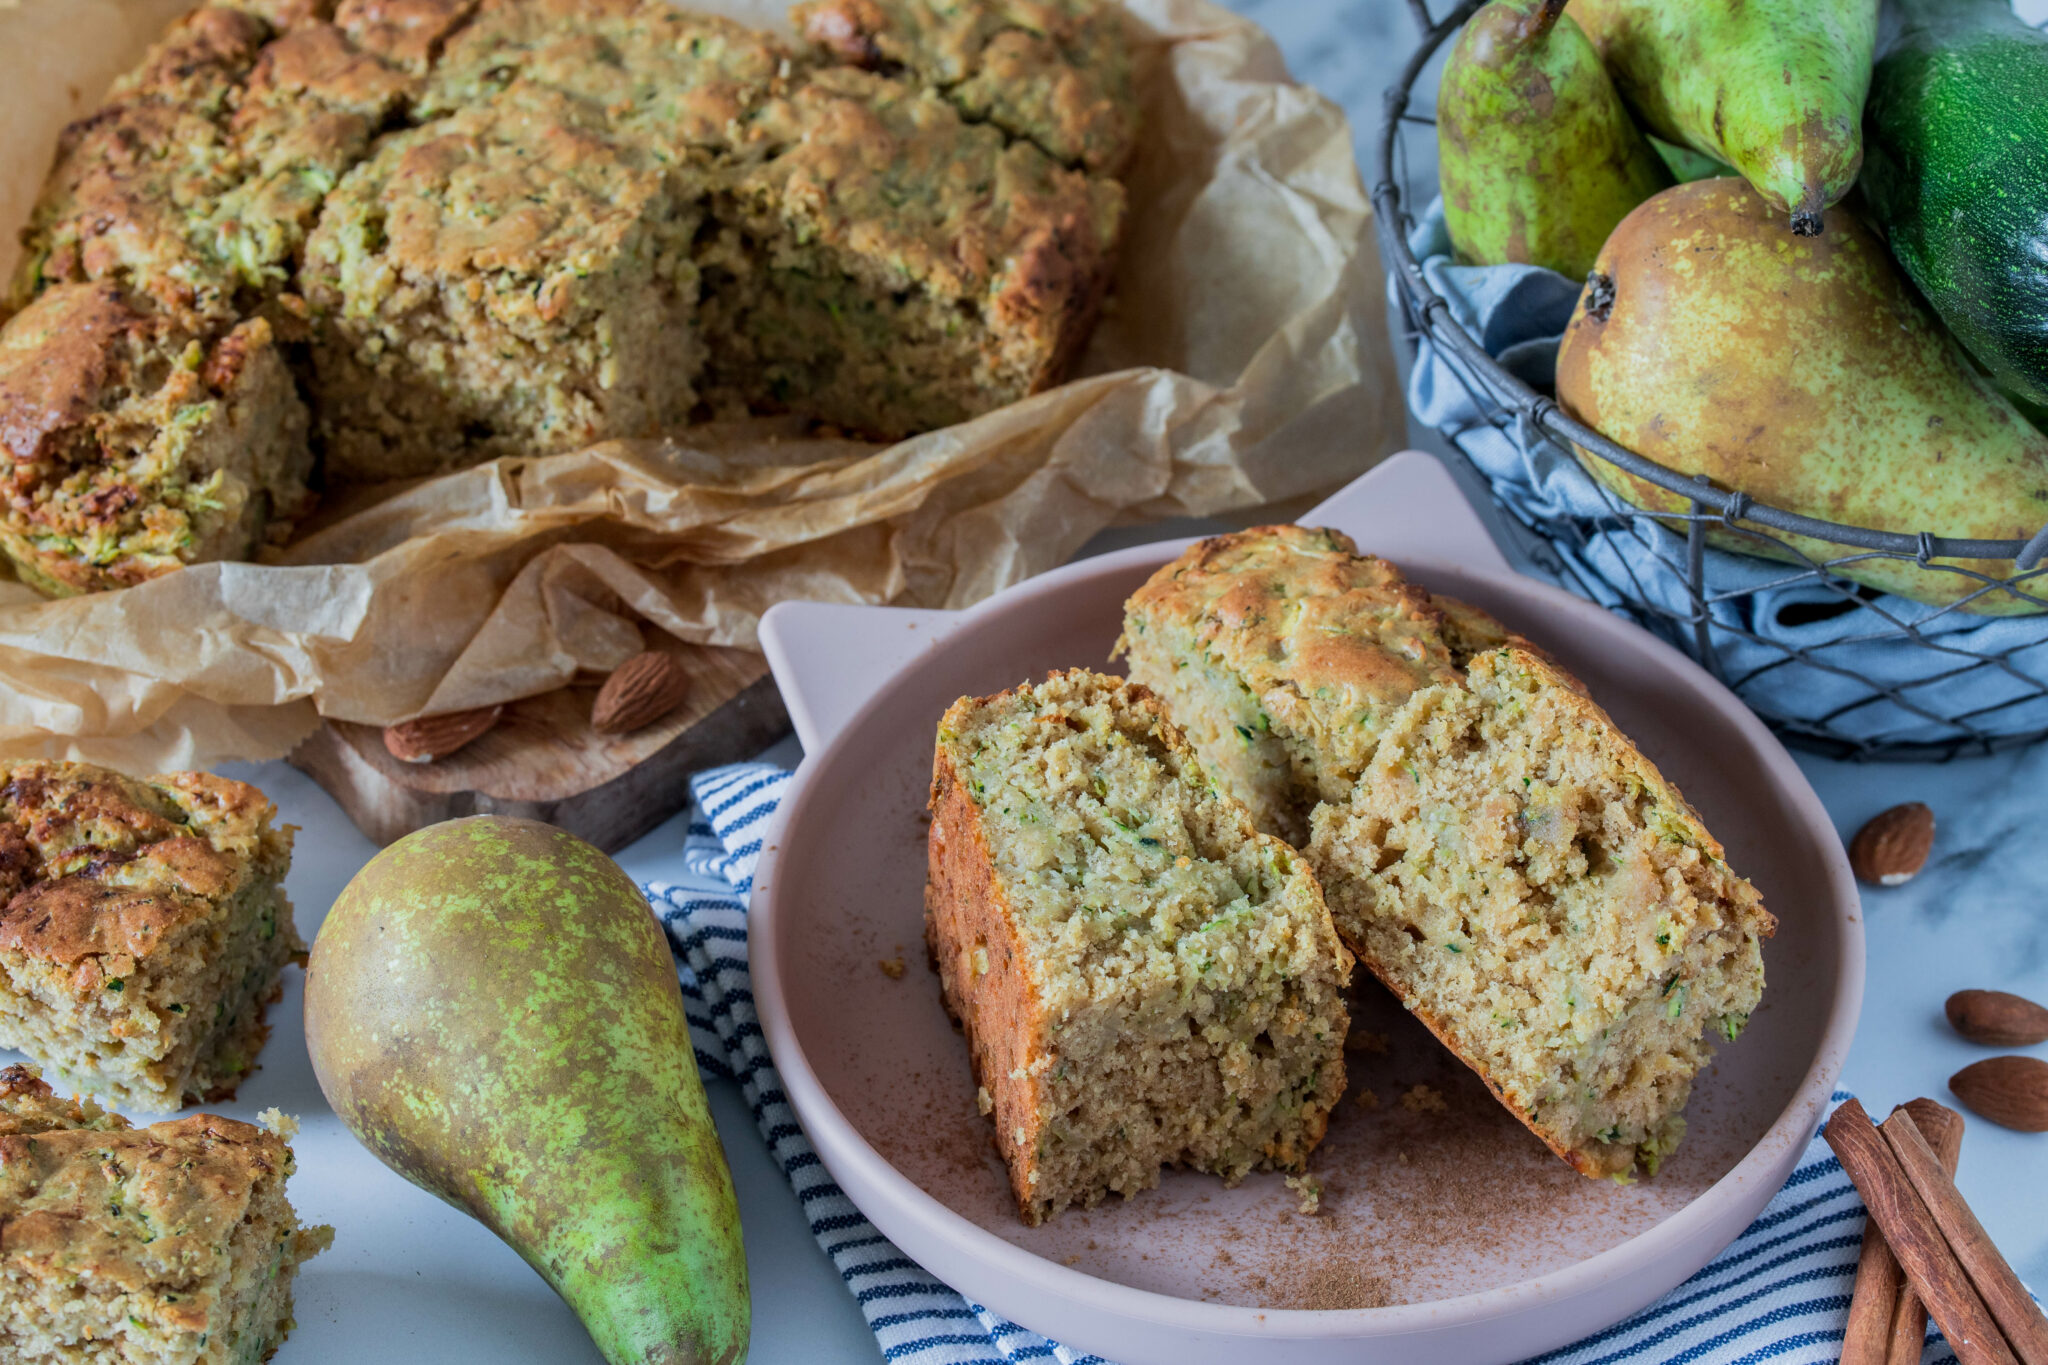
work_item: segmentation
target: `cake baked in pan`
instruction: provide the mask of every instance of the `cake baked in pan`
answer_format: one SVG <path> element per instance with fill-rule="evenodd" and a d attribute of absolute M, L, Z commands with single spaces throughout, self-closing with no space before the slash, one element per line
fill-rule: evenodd
<path fill-rule="evenodd" d="M 77 1089 L 148 1112 L 175 1110 L 187 1101 L 231 1096 L 267 1037 L 264 1008 L 281 994 L 281 969 L 306 958 L 281 884 L 290 864 L 291 830 L 274 826 L 275 808 L 256 788 L 228 779 L 188 772 L 143 781 L 90 765 L 36 761 L 0 769 L 0 1045 L 24 1051 Z"/>
<path fill-rule="evenodd" d="M 787 411 L 883 440 L 967 419 L 1057 382 L 1091 329 L 1115 259 L 1136 110 L 1124 16 L 1108 0 L 900 0 L 805 10 L 806 42 L 794 43 L 656 0 L 246 0 L 201 7 L 175 25 L 94 112 L 68 129 L 28 227 L 0 351 L 34 357 L 48 332 L 30 307 L 51 291 L 84 285 L 137 321 L 71 343 L 73 370 L 160 374 L 240 333 L 242 350 L 281 357 L 300 393 L 279 384 L 257 449 L 183 451 L 184 404 L 163 419 L 131 407 L 121 440 L 75 440 L 55 455 L 15 435 L 49 425 L 36 396 L 0 382 L 0 473 L 10 490 L 0 547 L 46 591 L 85 591 L 136 582 L 184 564 L 247 555 L 261 537 L 208 535 L 191 526 L 207 479 L 227 468 L 234 511 L 280 530 L 302 512 L 313 450 L 338 482 L 421 476 L 506 453 L 542 453 L 673 429 L 695 416 Z M 124 521 L 68 505 L 113 482 L 125 488 Z M 125 478 L 137 447 L 153 452 L 152 478 Z"/>
<path fill-rule="evenodd" d="M 1736 1038 L 1762 995 L 1761 943 L 1776 923 L 1680 794 L 1565 671 L 1475 607 L 1436 599 L 1336 532 L 1278 525 L 1202 541 L 1162 568 L 1129 600 L 1121 642 L 1134 681 L 1158 691 L 1211 768 L 1273 829 L 1298 843 L 1317 874 L 1345 944 L 1552 1149 L 1589 1176 L 1653 1170 L 1678 1142 L 1691 1084 L 1719 1041 Z"/>
<path fill-rule="evenodd" d="M 948 1010 L 962 1024 L 1020 1212 L 1029 1224 L 1116 1192 L 1128 1196 L 1157 1184 L 1162 1166 L 1185 1165 L 1235 1181 L 1256 1168 L 1302 1169 L 1344 1088 L 1345 988 L 1352 969 L 1312 875 L 1292 848 L 1253 829 L 1243 807 L 1219 787 L 1147 690 L 1115 678 L 1075 670 L 952 706 L 939 726 L 931 794 L 926 932 Z"/>
<path fill-rule="evenodd" d="M 292 1288 L 299 1265 L 332 1243 L 331 1228 L 302 1226 L 284 1191 L 294 1165 L 287 1119 L 267 1129 L 212 1115 L 197 1115 L 138 1128 L 88 1102 L 60 1098 L 31 1066 L 0 1068 L 0 1300 L 0 1357 L 17 1365 L 248 1365 L 269 1358 L 292 1328 Z"/>

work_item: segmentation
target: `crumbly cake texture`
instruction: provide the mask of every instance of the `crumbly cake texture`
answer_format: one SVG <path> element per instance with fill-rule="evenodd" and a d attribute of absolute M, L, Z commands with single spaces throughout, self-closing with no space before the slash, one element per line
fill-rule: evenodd
<path fill-rule="evenodd" d="M 1764 986 L 1760 944 L 1776 923 L 1689 806 L 1566 671 L 1477 607 L 1431 596 L 1333 532 L 1270 526 L 1202 542 L 1159 571 L 1128 603 L 1123 640 L 1133 679 L 1159 691 L 1201 755 L 1272 828 L 1303 846 L 1346 943 L 1557 1154 L 1589 1176 L 1653 1170 L 1678 1142 L 1688 1089 L 1718 1040 L 1736 1038 Z"/>
<path fill-rule="evenodd" d="M 249 318 L 208 342 L 165 316 L 134 312 L 111 285 L 71 284 L 50 289 L 0 328 L 0 473 L 7 499 L 0 517 L 0 545 L 23 579 L 53 596 L 125 586 L 188 563 L 250 557 L 271 527 L 300 513 L 310 466 L 306 414 L 266 319 Z"/>
<path fill-rule="evenodd" d="M 1355 544 L 1336 531 L 1277 525 L 1204 539 L 1157 573 L 1129 600 L 1118 652 L 1127 658 L 1131 677 L 1163 697 L 1173 718 L 1230 792 L 1246 804 L 1259 828 L 1302 846 L 1315 804 L 1345 799 L 1369 761 L 1383 728 L 1415 691 L 1458 676 L 1442 610 L 1386 560 L 1357 554 Z"/>
<path fill-rule="evenodd" d="M 926 934 L 948 1009 L 962 1025 L 1022 1217 L 1030 1224 L 1116 1192 L 1128 1197 L 1157 1184 L 1162 1166 L 1185 1165 L 1236 1181 L 1255 1168 L 1302 1169 L 1344 1087 L 1345 990 L 1352 968 L 1308 867 L 1291 848 L 1253 830 L 1244 809 L 1221 790 L 1145 688 L 1077 670 L 951 707 L 939 726 L 931 798 Z"/>
<path fill-rule="evenodd" d="M 750 410 L 797 413 L 884 440 L 967 419 L 1057 382 L 1091 327 L 1113 266 L 1135 110 L 1126 19 L 1112 0 L 908 0 L 845 12 L 860 41 L 796 44 L 658 0 L 225 0 L 180 19 L 94 113 L 68 128 L 27 229 L 10 307 L 67 286 L 95 286 L 136 321 L 101 349 L 144 346 L 150 376 L 229 337 L 290 367 L 250 378 L 268 408 L 214 426 L 224 450 L 185 448 L 186 408 L 127 412 L 127 444 L 74 443 L 67 466 L 1 449 L 17 521 L 125 468 L 136 445 L 153 451 L 165 490 L 202 486 L 216 467 L 263 470 L 265 496 L 235 506 L 281 530 L 302 513 L 313 446 L 335 482 L 422 476 L 506 453 L 544 453 Z M 205 559 L 247 556 L 258 536 L 9 536 L 0 546 L 47 590 L 110 588 Z M 40 423 L 34 405 L 0 387 L 0 432 Z M 131 520 L 186 505 L 143 485 Z M 295 377 L 312 412 L 309 438 L 284 374 Z M 121 359 L 98 354 L 69 362 L 109 371 Z M 105 519 L 94 503 L 70 520 Z"/>
<path fill-rule="evenodd" d="M 1776 927 L 1754 887 L 1728 868 L 1723 849 L 1678 792 L 1593 703 L 1539 656 L 1508 646 L 1473 659 L 1465 680 L 1421 692 L 1397 715 L 1350 801 L 1318 808 L 1310 848 L 1341 930 L 1379 977 L 1557 1153 L 1586 1175 L 1620 1175 L 1640 1163 L 1650 1174 L 1679 1141 L 1691 1080 L 1712 1057 L 1711 1039 L 1735 1040 L 1762 997 L 1761 943 Z"/>
<path fill-rule="evenodd" d="M 0 1356 L 23 1365 L 250 1365 L 271 1356 L 292 1328 L 292 1286 L 299 1265 L 332 1243 L 332 1228 L 301 1226 L 284 1190 L 294 1165 L 287 1120 L 272 1131 L 212 1115 L 195 1115 L 139 1129 L 89 1103 L 59 1098 L 31 1066 L 0 1069 L 0 1334 Z"/>
<path fill-rule="evenodd" d="M 26 761 L 0 772 L 0 1003 L 0 1045 L 23 1050 L 75 1087 L 127 1107 L 162 1113 L 191 1100 L 231 1097 L 268 1035 L 263 1010 L 281 994 L 281 968 L 306 958 L 281 884 L 290 863 L 291 828 L 274 826 L 275 807 L 247 784 L 194 772 L 142 780 L 83 764 Z"/>

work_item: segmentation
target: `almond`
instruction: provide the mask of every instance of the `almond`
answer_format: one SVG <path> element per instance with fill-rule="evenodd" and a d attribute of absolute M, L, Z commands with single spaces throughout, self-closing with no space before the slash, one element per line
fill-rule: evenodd
<path fill-rule="evenodd" d="M 493 706 L 424 717 L 385 727 L 384 742 L 388 752 L 395 758 L 407 763 L 430 763 L 449 756 L 491 729 L 502 716 L 503 706 Z"/>
<path fill-rule="evenodd" d="M 600 734 L 622 734 L 637 730 L 662 718 L 677 707 L 688 695 L 690 678 L 679 657 L 671 653 L 650 650 L 630 658 L 609 676 L 595 698 L 591 718 L 592 728 Z"/>
<path fill-rule="evenodd" d="M 1866 883 L 1894 887 L 1909 880 L 1922 869 L 1930 853 L 1936 831 L 1933 811 L 1923 803 L 1913 802 L 1892 807 L 1875 816 L 1860 829 L 1850 844 L 1849 857 L 1854 874 Z"/>
<path fill-rule="evenodd" d="M 1986 1059 L 1963 1069 L 1950 1079 L 1950 1089 L 1965 1106 L 1990 1121 L 2011 1129 L 2029 1132 L 2048 1132 L 2048 1061 L 2025 1056 L 2009 1055 Z"/>
<path fill-rule="evenodd" d="M 1956 992 L 1947 1000 L 1945 1008 L 1948 1019 L 1957 1032 L 1970 1041 L 1993 1046 L 2032 1046 L 2048 1040 L 2048 1009 L 2026 998 L 2006 992 L 1973 989 Z"/>

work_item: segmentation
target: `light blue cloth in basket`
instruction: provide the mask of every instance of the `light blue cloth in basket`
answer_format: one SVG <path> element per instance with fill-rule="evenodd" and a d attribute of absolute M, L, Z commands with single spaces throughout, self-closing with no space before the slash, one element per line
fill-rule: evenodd
<path fill-rule="evenodd" d="M 1841 669 L 1896 686 L 1923 683 L 1905 694 L 1941 717 L 1970 713 L 1988 734 L 2010 734 L 2048 728 L 2048 699 L 2010 703 L 2037 690 L 2048 675 L 2048 617 L 1992 618 L 1936 609 L 1886 594 L 1873 605 L 1940 644 L 1980 655 L 2003 655 L 2013 672 L 1957 654 L 1864 638 L 1889 627 L 1865 609 L 1818 620 L 1780 620 L 1785 608 L 1835 606 L 1841 596 L 1812 582 L 1773 587 L 1802 571 L 1794 566 L 1709 549 L 1705 577 L 1715 602 L 1714 669 L 1746 702 L 1769 717 L 1823 720 L 1844 734 L 1901 743 L 1945 741 L 1957 734 L 1885 699 L 1844 711 L 1876 693 Z M 1565 448 L 1530 428 L 1504 432 L 1489 420 L 1495 409 L 1455 357 L 1441 353 L 1423 337 L 1407 394 L 1416 419 L 1446 435 L 1487 477 L 1496 496 L 1523 525 L 1541 528 L 1565 518 L 1613 518 L 1614 501 Z M 1430 285 L 1448 301 L 1453 317 L 1514 375 L 1544 392 L 1553 387 L 1556 351 L 1582 283 L 1529 266 L 1470 267 L 1454 265 L 1439 199 L 1411 232 L 1409 243 Z M 1583 548 L 1555 536 L 1533 554 L 1538 572 L 1613 609 L 1623 601 L 1617 586 L 1681 619 L 1689 617 L 1685 539 L 1646 517 L 1596 531 Z M 1636 613 L 1642 623 L 1690 649 L 1691 626 Z M 1790 660 L 1773 642 L 1812 651 L 1820 666 Z"/>
<path fill-rule="evenodd" d="M 814 1233 L 860 1304 L 885 1359 L 910 1365 L 992 1365 L 1049 1360 L 1065 1365 L 1109 1365 L 1028 1331 L 963 1298 L 892 1246 L 839 1190 L 802 1132 L 766 1047 L 754 1009 L 746 956 L 746 904 L 763 841 L 791 774 L 763 763 L 713 769 L 693 777 L 685 881 L 653 883 L 644 888 L 675 949 L 699 1065 L 706 1074 L 737 1079 L 772 1153 L 788 1174 Z M 1548 1365 L 1646 1365 L 1650 1362 L 1734 1365 L 1771 1361 L 1808 1365 L 1837 1361 L 1861 1241 L 1864 1208 L 1835 1158 L 1816 1137 L 1788 1183 L 1750 1228 L 1705 1269 L 1633 1319 L 1540 1359 Z M 1955 1356 L 1930 1332 L 1927 1365 L 1950 1365 Z"/>

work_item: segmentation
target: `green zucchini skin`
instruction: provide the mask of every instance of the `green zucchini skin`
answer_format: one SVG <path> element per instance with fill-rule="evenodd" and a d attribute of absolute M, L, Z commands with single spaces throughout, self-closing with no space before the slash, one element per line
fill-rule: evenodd
<path fill-rule="evenodd" d="M 1863 192 L 1895 258 L 1955 335 L 1997 382 L 2032 410 L 2048 405 L 2048 36 L 2019 20 L 2005 0 L 1896 0 L 1902 27 L 1875 67 L 1866 113 Z"/>

